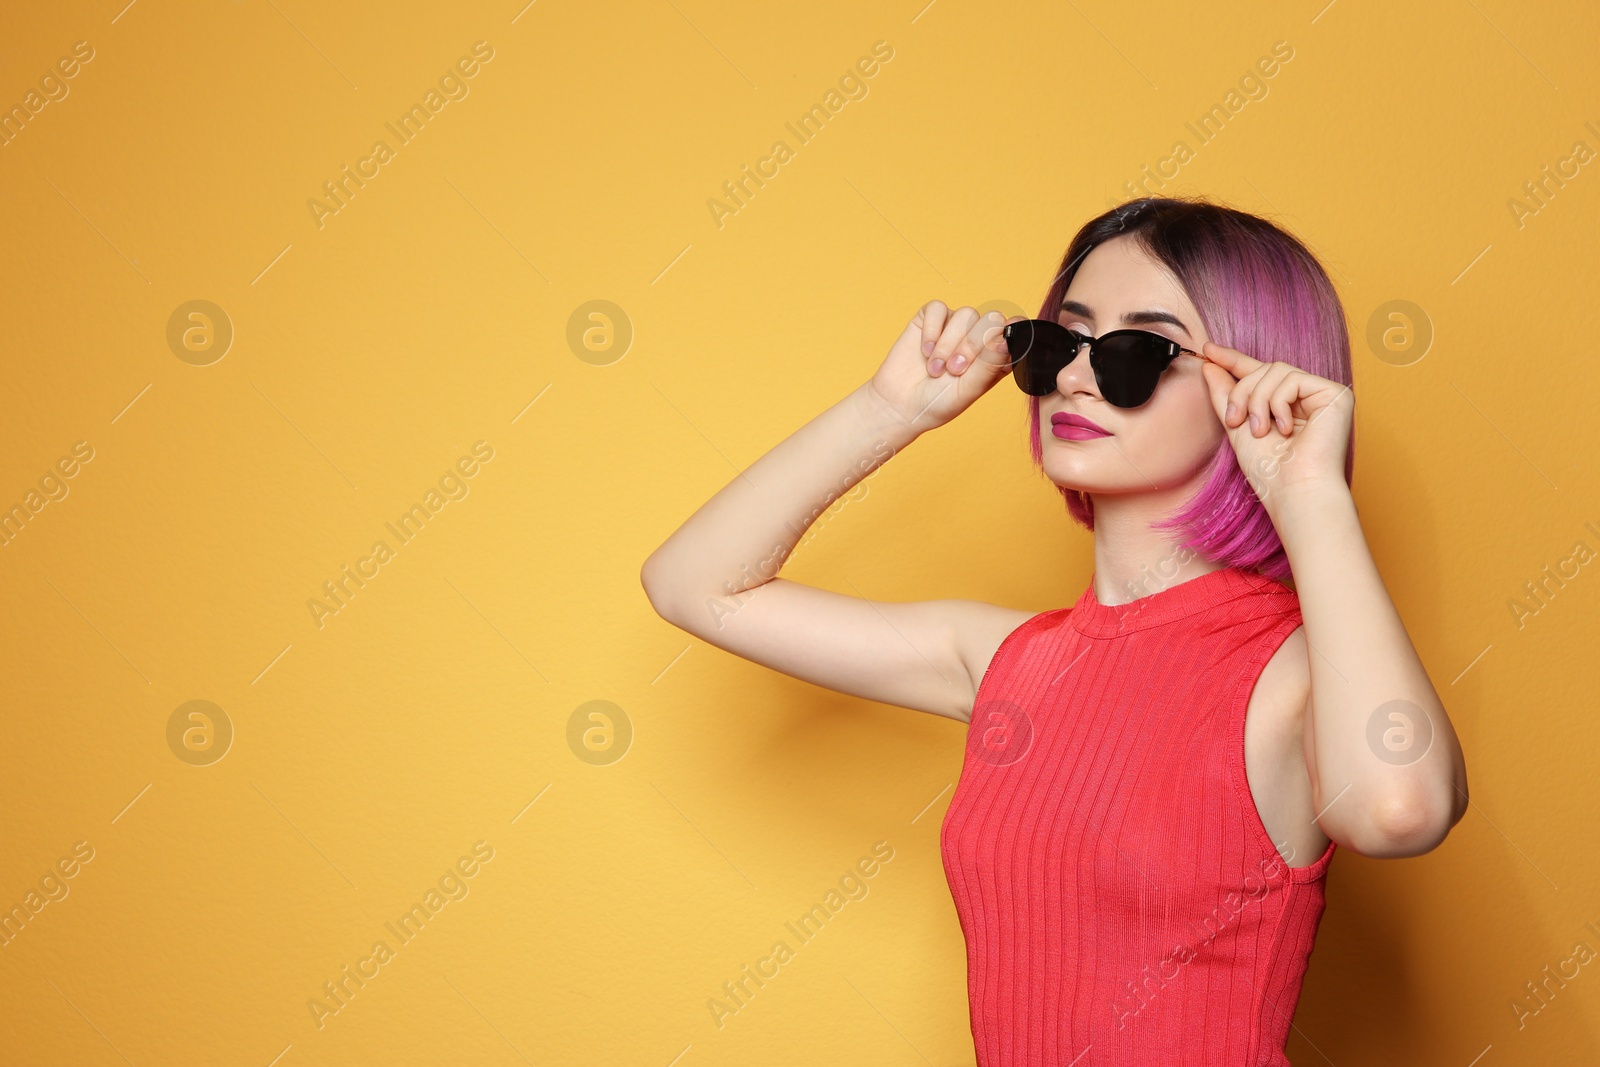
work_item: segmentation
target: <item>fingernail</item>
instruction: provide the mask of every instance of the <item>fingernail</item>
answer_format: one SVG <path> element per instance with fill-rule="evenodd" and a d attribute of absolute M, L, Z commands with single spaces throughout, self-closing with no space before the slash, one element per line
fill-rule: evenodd
<path fill-rule="evenodd" d="M 1230 401 L 1227 406 L 1225 418 L 1227 422 L 1231 422 L 1235 416 L 1236 412 L 1236 405 Z"/>
<path fill-rule="evenodd" d="M 936 376 L 940 374 L 944 368 L 944 362 L 943 358 L 935 358 L 930 362 L 929 371 L 931 375 Z"/>
<path fill-rule="evenodd" d="M 935 346 L 934 341 L 925 341 L 922 345 L 922 352 L 926 355 L 931 355 Z"/>
<path fill-rule="evenodd" d="M 954 371 L 960 371 L 966 365 L 967 357 L 963 354 L 958 354 L 950 361 L 949 368 Z"/>
<path fill-rule="evenodd" d="M 1259 432 L 1261 425 L 1261 417 L 1253 413 L 1249 417 L 1250 426 L 1253 433 Z"/>

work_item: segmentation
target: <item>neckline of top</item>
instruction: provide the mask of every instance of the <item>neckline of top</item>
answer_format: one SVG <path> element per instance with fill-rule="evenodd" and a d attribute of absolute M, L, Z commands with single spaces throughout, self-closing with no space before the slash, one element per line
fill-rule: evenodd
<path fill-rule="evenodd" d="M 1093 573 L 1087 587 L 1069 611 L 1069 621 L 1076 630 L 1090 637 L 1107 638 L 1122 635 L 1190 616 L 1253 592 L 1276 590 L 1291 592 L 1283 583 L 1235 566 L 1226 566 L 1186 580 L 1120 605 L 1102 605 L 1095 595 Z"/>

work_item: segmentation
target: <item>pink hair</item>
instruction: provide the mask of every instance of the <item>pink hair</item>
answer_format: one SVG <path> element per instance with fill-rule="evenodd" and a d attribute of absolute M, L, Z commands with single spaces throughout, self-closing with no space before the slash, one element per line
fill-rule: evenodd
<path fill-rule="evenodd" d="M 1350 346 L 1343 309 L 1331 281 L 1312 253 L 1296 238 L 1262 218 L 1198 198 L 1147 197 L 1127 202 L 1086 223 L 1071 241 L 1055 281 L 1044 300 L 1038 317 L 1056 322 L 1065 293 L 1082 261 L 1095 246 L 1118 235 L 1132 236 L 1175 276 L 1197 311 L 1210 339 L 1263 361 L 1280 361 L 1347 386 L 1352 385 Z M 1226 436 L 1209 463 L 1205 484 L 1188 502 L 1152 526 L 1176 531 L 1180 544 L 1223 566 L 1241 567 L 1280 581 L 1291 578 L 1290 566 L 1272 522 L 1241 468 Z M 1093 501 L 1085 491 L 1058 486 L 1074 519 L 1093 530 Z M 1030 398 L 1030 447 L 1035 467 L 1042 472 L 1039 398 Z M 1343 475 L 1348 486 L 1353 475 L 1354 435 L 1352 428 Z"/>

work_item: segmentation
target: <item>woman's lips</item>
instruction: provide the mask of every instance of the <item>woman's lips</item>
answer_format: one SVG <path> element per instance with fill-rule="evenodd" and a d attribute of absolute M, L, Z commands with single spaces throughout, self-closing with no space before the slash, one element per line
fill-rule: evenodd
<path fill-rule="evenodd" d="M 1051 415 L 1051 426 L 1053 434 L 1059 439 L 1070 440 L 1087 440 L 1111 436 L 1109 432 L 1083 416 L 1065 412 L 1056 412 Z"/>

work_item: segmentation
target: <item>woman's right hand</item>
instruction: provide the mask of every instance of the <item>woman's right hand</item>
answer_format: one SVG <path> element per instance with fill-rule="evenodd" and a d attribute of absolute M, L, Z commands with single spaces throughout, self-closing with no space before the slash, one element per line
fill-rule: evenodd
<path fill-rule="evenodd" d="M 919 433 L 949 423 L 1010 372 L 1011 362 L 1002 334 L 1004 324 L 1022 319 L 1021 315 L 1009 320 L 996 311 L 980 318 L 976 309 L 965 305 L 952 312 L 943 301 L 931 300 L 916 312 L 868 385 L 906 425 Z"/>

